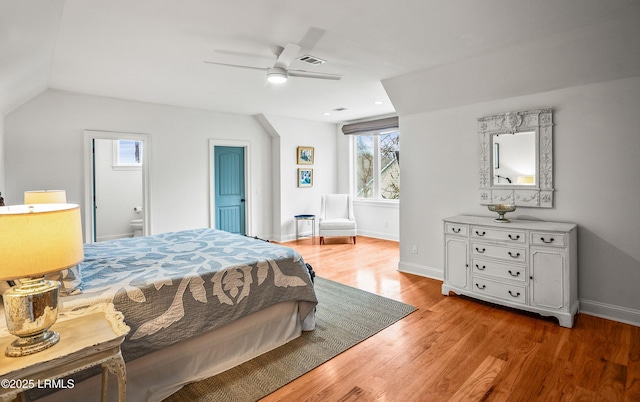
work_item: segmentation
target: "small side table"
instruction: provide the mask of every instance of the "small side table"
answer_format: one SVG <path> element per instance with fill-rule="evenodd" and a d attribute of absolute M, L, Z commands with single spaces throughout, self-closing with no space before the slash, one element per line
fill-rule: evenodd
<path fill-rule="evenodd" d="M 124 316 L 110 303 L 104 303 L 65 313 L 61 311 L 57 322 L 51 328 L 60 334 L 60 341 L 55 345 L 43 351 L 31 355 L 19 357 L 7 357 L 3 354 L 6 347 L 16 337 L 7 333 L 0 335 L 0 401 L 11 401 L 19 394 L 31 388 L 70 388 L 74 385 L 58 379 L 97 365 L 102 365 L 102 381 L 101 400 L 106 401 L 108 371 L 118 377 L 118 402 L 126 402 L 126 373 L 125 364 L 120 351 L 120 346 L 130 329 L 124 322 Z"/>
<path fill-rule="evenodd" d="M 296 241 L 298 240 L 299 236 L 298 226 L 300 220 L 307 221 L 311 221 L 312 229 L 312 244 L 315 244 L 315 215 L 309 214 L 303 214 L 299 215 L 294 215 L 296 230 Z"/>

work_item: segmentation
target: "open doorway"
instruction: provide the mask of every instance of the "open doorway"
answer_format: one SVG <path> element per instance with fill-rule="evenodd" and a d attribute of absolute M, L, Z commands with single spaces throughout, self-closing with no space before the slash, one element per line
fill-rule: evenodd
<path fill-rule="evenodd" d="M 85 130 L 85 242 L 92 242 L 150 234 L 148 174 L 149 135 Z"/>

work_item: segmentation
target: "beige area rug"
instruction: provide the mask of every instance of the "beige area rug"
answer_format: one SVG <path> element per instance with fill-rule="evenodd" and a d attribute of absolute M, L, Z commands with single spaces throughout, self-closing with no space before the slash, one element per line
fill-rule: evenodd
<path fill-rule="evenodd" d="M 165 402 L 222 401 L 255 401 L 269 394 L 360 342 L 368 338 L 413 312 L 416 308 L 412 306 L 316 276 L 316 291 L 319 302 L 316 313 L 316 330 L 308 332 L 303 332 L 302 336 L 280 347 L 215 376 L 186 386 L 165 400 Z"/>

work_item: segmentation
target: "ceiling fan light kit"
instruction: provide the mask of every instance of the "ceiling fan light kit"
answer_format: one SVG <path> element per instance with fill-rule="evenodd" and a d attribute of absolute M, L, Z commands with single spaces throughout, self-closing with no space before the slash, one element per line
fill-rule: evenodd
<path fill-rule="evenodd" d="M 267 74 L 267 79 L 270 83 L 279 84 L 286 82 L 288 80 L 288 76 L 287 72 L 284 68 L 278 67 L 273 67 L 268 69 Z"/>

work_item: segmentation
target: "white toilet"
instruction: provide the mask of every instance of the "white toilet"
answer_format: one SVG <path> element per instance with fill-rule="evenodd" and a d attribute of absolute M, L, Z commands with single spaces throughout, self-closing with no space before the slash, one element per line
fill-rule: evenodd
<path fill-rule="evenodd" d="M 131 220 L 131 226 L 133 230 L 133 237 L 139 237 L 143 235 L 143 219 L 135 219 Z"/>

